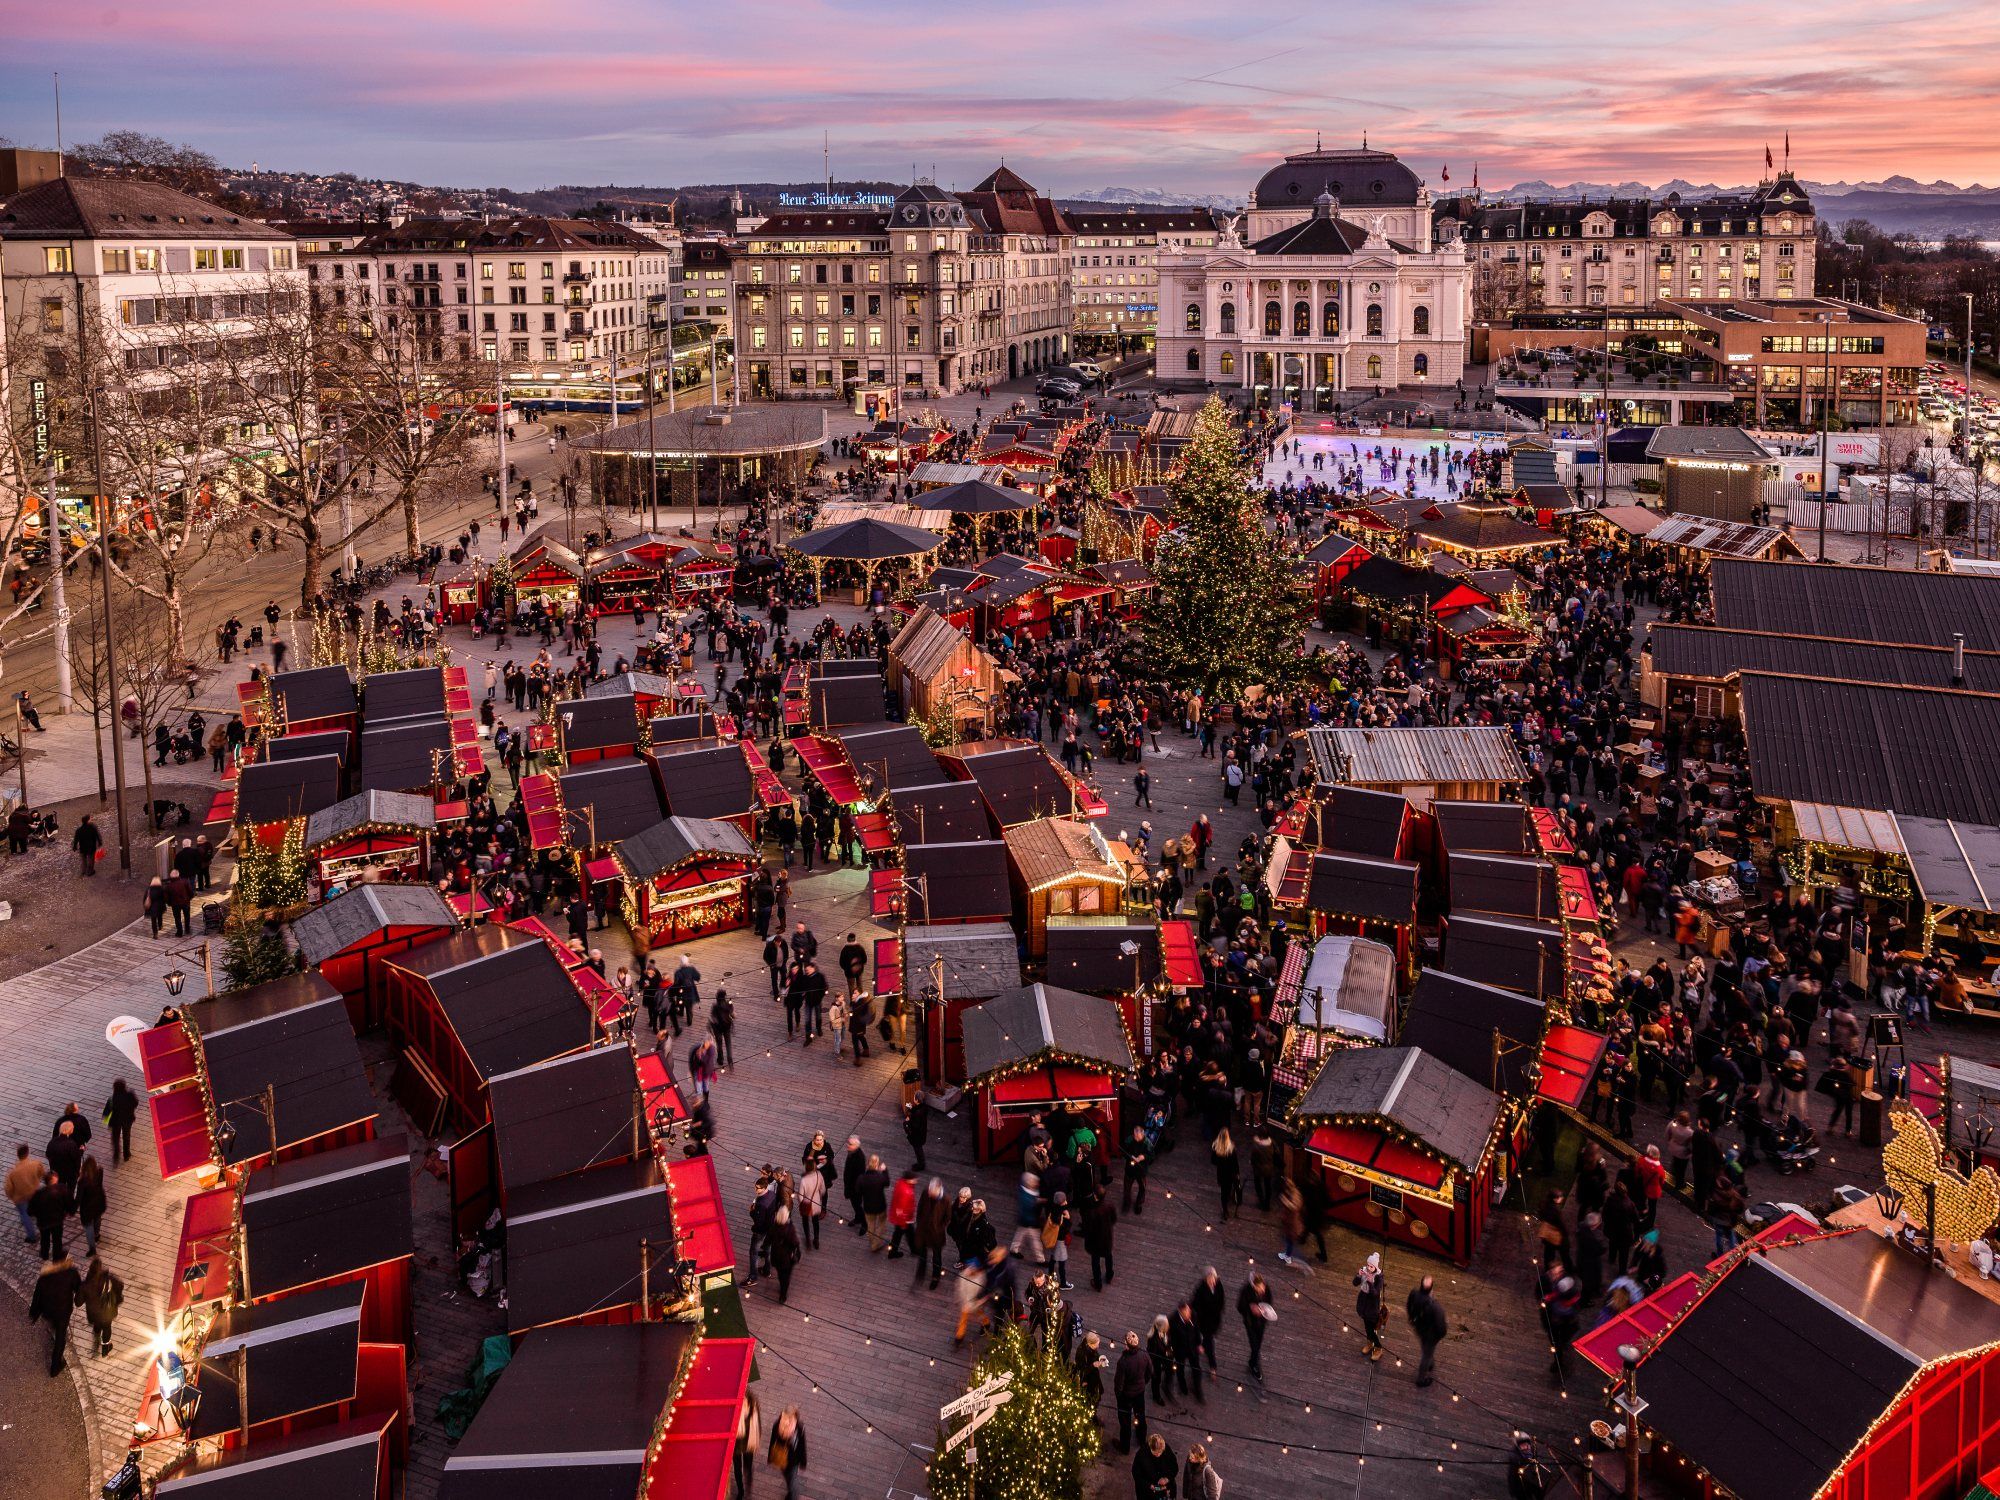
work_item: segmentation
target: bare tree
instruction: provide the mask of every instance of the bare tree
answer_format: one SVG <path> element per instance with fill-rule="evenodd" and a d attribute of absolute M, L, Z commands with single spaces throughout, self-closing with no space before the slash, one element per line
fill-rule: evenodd
<path fill-rule="evenodd" d="M 79 433 L 78 410 L 69 351 L 43 328 L 24 325 L 0 330 L 0 584 L 0 675 L 4 675 L 4 655 L 69 626 L 68 612 L 44 607 L 55 562 L 73 574 L 78 552 L 73 544 L 56 549 L 51 488 L 71 466 Z"/>
<path fill-rule="evenodd" d="M 65 652 L 70 667 L 74 700 L 89 711 L 92 720 L 100 806 L 108 799 L 103 732 L 107 720 L 113 725 L 115 750 L 118 695 L 109 670 L 101 610 L 87 607 L 77 612 L 58 647 Z"/>
<path fill-rule="evenodd" d="M 152 775 L 153 760 L 146 752 L 154 727 L 164 725 L 174 706 L 191 702 L 200 672 L 200 662 L 184 657 L 176 643 L 166 609 L 158 599 L 128 589 L 113 607 L 113 638 L 115 645 L 115 686 L 120 696 L 120 718 L 131 708 L 131 726 L 139 736 L 147 815 L 152 820 L 155 799 Z"/>
<path fill-rule="evenodd" d="M 156 181 L 188 194 L 214 200 L 222 195 L 221 168 L 215 157 L 185 144 L 178 144 L 133 130 L 113 130 L 96 141 L 73 146 L 64 153 L 67 169 L 83 174 L 127 176 Z"/>

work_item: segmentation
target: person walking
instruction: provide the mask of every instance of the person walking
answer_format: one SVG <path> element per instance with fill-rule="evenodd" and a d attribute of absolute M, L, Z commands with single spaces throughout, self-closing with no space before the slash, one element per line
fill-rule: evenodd
<path fill-rule="evenodd" d="M 1190 1446 L 1182 1474 L 1182 1500 L 1221 1500 L 1224 1485 L 1210 1462 L 1204 1445 L 1197 1442 Z"/>
<path fill-rule="evenodd" d="M 787 1303 L 792 1275 L 802 1257 L 802 1249 L 799 1235 L 788 1208 L 782 1205 L 775 1209 L 769 1239 L 769 1258 L 778 1282 L 778 1302 L 782 1305 Z"/>
<path fill-rule="evenodd" d="M 1179 1470 L 1178 1461 L 1162 1434 L 1154 1433 L 1147 1437 L 1132 1465 L 1136 1500 L 1175 1500 Z"/>
<path fill-rule="evenodd" d="M 133 1126 L 140 1103 L 138 1095 L 128 1087 L 122 1077 L 114 1080 L 110 1095 L 103 1106 L 102 1117 L 109 1131 L 113 1167 L 131 1157 L 131 1138 Z"/>
<path fill-rule="evenodd" d="M 923 1281 L 927 1261 L 929 1265 L 929 1286 L 933 1291 L 938 1287 L 942 1273 L 943 1250 L 948 1236 L 951 1208 L 941 1179 L 932 1177 L 919 1200 L 913 1229 L 916 1264 L 912 1290 Z"/>
<path fill-rule="evenodd" d="M 1099 1192 L 1093 1196 L 1083 1215 L 1083 1235 L 1085 1249 L 1091 1260 L 1093 1290 L 1100 1291 L 1114 1280 L 1115 1269 L 1113 1257 L 1115 1225 L 1118 1215 L 1107 1193 Z"/>
<path fill-rule="evenodd" d="M 70 1196 L 56 1170 L 49 1170 L 29 1201 L 29 1211 L 37 1232 L 38 1254 L 47 1262 L 64 1257 L 63 1231 L 71 1206 Z"/>
<path fill-rule="evenodd" d="M 1146 1396 L 1153 1376 L 1152 1363 L 1142 1346 L 1140 1336 L 1135 1330 L 1126 1332 L 1123 1348 L 1114 1371 L 1113 1392 L 1119 1420 L 1119 1450 L 1121 1454 L 1130 1454 L 1135 1434 L 1142 1444 L 1147 1438 Z"/>
<path fill-rule="evenodd" d="M 794 1201 L 797 1207 L 799 1237 L 803 1248 L 817 1250 L 820 1246 L 820 1231 L 825 1212 L 827 1180 L 818 1169 L 809 1168 L 800 1174 L 794 1192 Z"/>
<path fill-rule="evenodd" d="M 93 1154 L 85 1154 L 80 1168 L 75 1193 L 74 1211 L 85 1231 L 87 1255 L 95 1257 L 101 1222 L 108 1205 L 103 1169 Z"/>
<path fill-rule="evenodd" d="M 797 1500 L 800 1473 L 807 1467 L 807 1444 L 806 1433 L 798 1407 L 786 1407 L 774 1425 L 766 1460 L 783 1475 L 786 1500 Z"/>
<path fill-rule="evenodd" d="M 747 1391 L 738 1418 L 732 1464 L 735 1486 L 730 1500 L 751 1500 L 756 1455 L 762 1445 L 762 1432 L 759 1405 L 755 1391 Z"/>
<path fill-rule="evenodd" d="M 81 1300 L 87 1323 L 93 1334 L 93 1358 L 111 1354 L 113 1326 L 122 1306 L 124 1291 L 122 1280 L 114 1274 L 93 1253 L 81 1285 Z"/>
<path fill-rule="evenodd" d="M 60 1252 L 59 1241 L 56 1255 L 47 1258 L 36 1283 L 28 1311 L 29 1321 L 41 1321 L 49 1327 L 51 1339 L 48 1373 L 52 1378 L 65 1370 L 69 1325 L 75 1309 L 82 1300 L 82 1278 L 67 1255 Z"/>
<path fill-rule="evenodd" d="M 90 814 L 85 813 L 73 835 L 72 842 L 73 850 L 79 855 L 81 863 L 81 874 L 86 877 L 95 877 L 96 863 L 102 848 L 102 836 Z M 158 928 L 156 924 L 154 936 L 158 936 Z"/>
<path fill-rule="evenodd" d="M 1426 1274 L 1409 1295 L 1406 1304 L 1406 1316 L 1419 1341 L 1421 1353 L 1417 1372 L 1416 1385 L 1425 1388 L 1434 1382 L 1435 1350 L 1448 1334 L 1448 1321 L 1445 1311 L 1434 1295 L 1434 1277 Z"/>
<path fill-rule="evenodd" d="M 1253 1273 L 1239 1291 L 1237 1302 L 1239 1315 L 1244 1325 L 1249 1348 L 1248 1372 L 1252 1379 L 1262 1382 L 1261 1345 L 1270 1326 L 1276 1319 L 1274 1301 L 1267 1283 L 1261 1273 Z"/>
<path fill-rule="evenodd" d="M 17 1160 L 7 1177 L 5 1188 L 7 1197 L 16 1209 L 22 1232 L 23 1244 L 34 1245 L 37 1241 L 37 1224 L 30 1207 L 33 1198 L 49 1171 L 46 1162 L 34 1156 L 26 1142 L 17 1145 Z"/>
<path fill-rule="evenodd" d="M 1227 1295 L 1216 1267 L 1208 1266 L 1188 1299 L 1201 1337 L 1202 1349 L 1209 1373 L 1213 1375 L 1217 1372 L 1216 1341 L 1225 1316 Z"/>
<path fill-rule="evenodd" d="M 857 1180 L 857 1207 L 864 1225 L 870 1254 L 878 1253 L 888 1248 L 890 1242 L 887 1230 L 888 1200 L 890 1185 L 889 1175 L 880 1155 L 867 1155 L 864 1169 Z"/>
<path fill-rule="evenodd" d="M 1232 1206 L 1239 1206 L 1241 1201 L 1241 1169 L 1231 1134 L 1226 1127 L 1217 1133 L 1211 1146 L 1211 1161 L 1217 1182 L 1220 1205 L 1220 1217 L 1225 1222 L 1229 1219 Z"/>
<path fill-rule="evenodd" d="M 1353 1279 L 1357 1289 L 1356 1312 L 1363 1331 L 1365 1352 L 1370 1361 L 1379 1361 L 1383 1353 L 1382 1331 L 1386 1318 L 1386 1285 L 1378 1253 L 1371 1253 Z"/>

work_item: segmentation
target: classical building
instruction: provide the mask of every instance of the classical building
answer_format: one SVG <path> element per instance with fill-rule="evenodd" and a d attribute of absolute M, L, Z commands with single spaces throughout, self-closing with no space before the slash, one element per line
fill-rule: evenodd
<path fill-rule="evenodd" d="M 1212 247 L 1219 243 L 1222 225 L 1213 211 L 1206 208 L 1106 211 L 1064 210 L 1075 235 L 1072 278 L 1075 313 L 1074 334 L 1080 353 L 1111 353 L 1151 347 L 1158 330 L 1158 254 Z"/>
<path fill-rule="evenodd" d="M 1378 387 L 1453 385 L 1463 370 L 1470 268 L 1455 234 L 1435 231 L 1429 190 L 1395 155 L 1381 151 L 1319 149 L 1288 157 L 1259 179 L 1248 206 L 1246 236 L 1231 219 L 1216 245 L 1158 253 L 1160 317 L 1156 365 L 1161 380 L 1245 388 L 1258 400 L 1316 409 L 1330 404 L 1339 392 Z"/>
<path fill-rule="evenodd" d="M 1435 205 L 1437 231 L 1462 237 L 1474 270 L 1472 294 L 1475 320 L 1489 322 L 1525 313 L 1607 307 L 1648 308 L 1664 300 L 1792 299 L 1813 296 L 1816 219 L 1808 193 L 1789 170 L 1780 170 L 1748 194 L 1685 201 L 1677 192 L 1663 198 L 1483 205 L 1473 198 L 1455 198 Z"/>
<path fill-rule="evenodd" d="M 783 208 L 769 215 L 746 236 L 734 269 L 734 338 L 746 396 L 849 399 L 857 388 L 885 387 L 919 395 L 953 393 L 971 384 L 1001 380 L 1057 364 L 1068 356 L 1072 311 L 1069 226 L 1057 207 L 1003 167 L 969 193 L 953 195 L 927 182 L 915 183 L 885 206 Z"/>
<path fill-rule="evenodd" d="M 648 342 L 648 311 L 670 300 L 678 257 L 673 250 L 621 223 L 534 217 L 504 220 L 414 219 L 383 229 L 343 249 L 309 257 L 306 270 L 319 305 L 352 309 L 387 332 L 416 331 L 444 353 L 500 362 L 514 372 L 570 372 L 602 365 L 618 355 L 643 363 Z"/>

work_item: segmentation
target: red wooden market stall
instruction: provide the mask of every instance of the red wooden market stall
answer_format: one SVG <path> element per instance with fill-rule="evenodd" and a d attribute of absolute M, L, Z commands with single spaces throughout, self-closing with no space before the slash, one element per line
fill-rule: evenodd
<path fill-rule="evenodd" d="M 730 823 L 708 818 L 670 817 L 620 842 L 610 859 L 586 864 L 585 873 L 593 881 L 603 877 L 620 883 L 619 907 L 629 929 L 646 945 L 673 944 L 743 927 L 751 920 L 748 886 L 761 864 L 760 854 L 740 830 Z"/>
<path fill-rule="evenodd" d="M 351 1025 L 358 1034 L 381 1022 L 386 981 L 385 959 L 458 931 L 461 919 L 441 891 L 425 883 L 368 883 L 354 886 L 300 916 L 291 924 L 292 937 L 309 965 L 344 995 Z"/>
<path fill-rule="evenodd" d="M 1118 1085 L 1135 1070 L 1131 1042 L 1117 1002 L 1037 983 L 1014 989 L 965 1008 L 961 1018 L 967 1087 L 976 1094 L 975 1157 L 981 1164 L 1017 1158 L 1032 1120 L 1040 1115 L 1059 1139 L 1086 1127 L 1100 1143 L 1119 1140 Z"/>

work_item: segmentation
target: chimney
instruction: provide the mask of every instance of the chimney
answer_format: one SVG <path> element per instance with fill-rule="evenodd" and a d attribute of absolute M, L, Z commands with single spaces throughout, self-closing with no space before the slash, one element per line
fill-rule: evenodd
<path fill-rule="evenodd" d="M 17 148 L 0 149 L 0 197 L 27 190 L 61 177 L 61 157 L 57 152 Z"/>
<path fill-rule="evenodd" d="M 1963 632 L 1955 632 L 1953 638 L 1952 679 L 1954 686 L 1963 686 L 1965 682 L 1965 637 Z"/>

